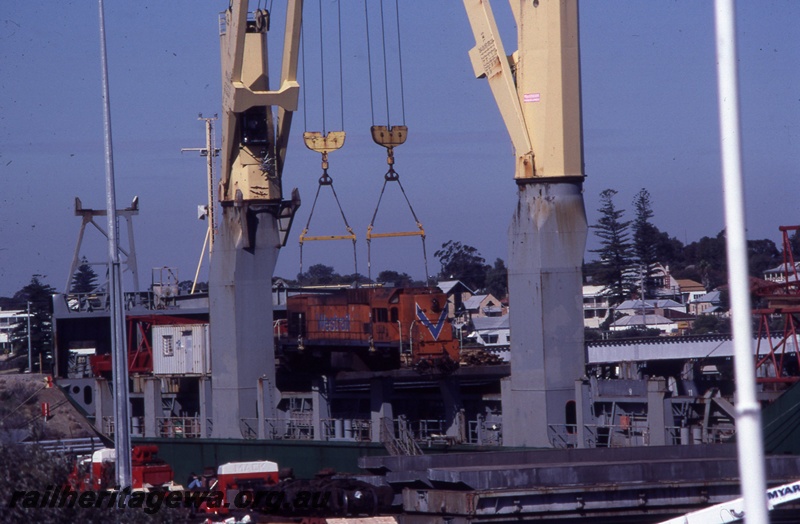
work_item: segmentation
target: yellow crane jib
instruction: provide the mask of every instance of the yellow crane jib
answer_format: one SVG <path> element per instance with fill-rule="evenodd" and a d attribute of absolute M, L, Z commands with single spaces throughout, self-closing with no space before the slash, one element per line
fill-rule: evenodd
<path fill-rule="evenodd" d="M 526 29 L 518 34 L 518 50 L 510 58 L 505 52 L 489 2 L 485 0 L 463 0 L 476 43 L 469 53 L 476 77 L 486 77 L 515 149 L 516 163 L 515 179 L 520 180 L 553 178 L 563 180 L 567 178 L 583 179 L 583 168 L 577 2 L 573 0 L 544 0 L 526 4 L 511 2 L 517 27 Z"/>
<path fill-rule="evenodd" d="M 268 65 L 267 34 L 270 24 L 270 13 L 262 9 L 248 15 L 248 0 L 235 0 L 220 20 L 220 33 L 222 52 L 222 164 L 219 199 L 223 206 L 233 205 L 237 200 L 247 202 L 280 202 L 282 198 L 281 178 L 292 115 L 298 106 L 299 86 L 296 73 L 299 50 L 302 0 L 289 0 L 286 4 L 286 19 L 281 72 L 277 89 L 270 89 Z"/>

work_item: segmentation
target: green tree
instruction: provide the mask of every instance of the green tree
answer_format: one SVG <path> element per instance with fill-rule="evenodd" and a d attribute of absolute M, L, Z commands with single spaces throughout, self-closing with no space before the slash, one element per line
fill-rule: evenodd
<path fill-rule="evenodd" d="M 759 240 L 748 240 L 747 244 L 749 271 L 751 275 L 762 279 L 765 270 L 775 267 L 782 263 L 781 253 L 773 241 L 768 239 L 763 239 Z"/>
<path fill-rule="evenodd" d="M 704 236 L 700 240 L 687 244 L 684 249 L 685 261 L 686 265 L 684 270 L 676 274 L 682 278 L 692 278 L 701 282 L 708 292 L 726 282 L 726 244 L 725 231 L 721 230 L 715 237 Z"/>
<path fill-rule="evenodd" d="M 795 230 L 789 237 L 789 243 L 793 257 L 796 262 L 800 262 L 800 230 Z"/>
<path fill-rule="evenodd" d="M 13 297 L 21 309 L 26 309 L 30 304 L 30 338 L 32 358 L 34 369 L 38 368 L 39 355 L 46 361 L 50 361 L 52 357 L 53 342 L 52 337 L 52 295 L 56 292 L 53 287 L 44 283 L 40 279 L 41 275 L 33 275 L 30 283 L 19 291 Z M 11 334 L 12 344 L 17 352 L 27 351 L 29 333 L 28 328 L 28 320 L 26 317 L 16 325 Z"/>
<path fill-rule="evenodd" d="M 442 248 L 433 254 L 439 260 L 441 267 L 440 278 L 444 280 L 459 280 L 472 289 L 482 289 L 485 284 L 487 271 L 490 267 L 485 264 L 485 260 L 480 254 L 476 248 L 459 242 L 450 240 L 442 244 Z"/>
<path fill-rule="evenodd" d="M 376 282 L 394 287 L 411 287 L 415 285 L 414 279 L 406 273 L 401 273 L 391 270 L 384 270 L 379 273 Z"/>
<path fill-rule="evenodd" d="M 494 263 L 493 267 L 487 271 L 486 278 L 486 290 L 500 300 L 508 294 L 508 271 L 503 260 L 499 258 L 497 258 Z"/>
<path fill-rule="evenodd" d="M 340 277 L 339 273 L 336 273 L 333 267 L 322 264 L 313 264 L 306 272 L 297 274 L 297 280 L 300 285 L 331 285 L 337 283 Z"/>
<path fill-rule="evenodd" d="M 670 237 L 669 233 L 658 230 L 654 240 L 656 260 L 666 265 L 669 265 L 671 269 L 677 269 L 685 266 L 684 245 L 681 241 L 674 237 Z"/>
<path fill-rule="evenodd" d="M 601 268 L 595 275 L 599 284 L 604 285 L 612 307 L 625 300 L 629 295 L 632 288 L 631 283 L 627 277 L 632 264 L 632 248 L 629 231 L 630 221 L 623 221 L 624 210 L 616 208 L 613 198 L 618 192 L 612 189 L 606 189 L 600 193 L 601 206 L 598 210 L 600 214 L 600 218 L 597 224 L 591 226 L 600 240 L 601 248 L 591 251 L 598 254 L 601 262 Z"/>
<path fill-rule="evenodd" d="M 729 319 L 717 317 L 716 316 L 704 314 L 697 317 L 692 324 L 691 334 L 699 335 L 702 334 L 715 334 L 720 333 L 724 334 L 732 332 Z"/>
<path fill-rule="evenodd" d="M 309 267 L 306 272 L 298 274 L 296 283 L 301 286 L 347 285 L 367 283 L 368 279 L 363 275 L 357 273 L 341 275 L 335 271 L 333 267 L 322 264 L 316 264 Z"/>
<path fill-rule="evenodd" d="M 340 275 L 333 280 L 335 284 L 347 285 L 360 284 L 365 284 L 369 283 L 369 279 L 366 276 L 359 273 L 351 273 L 353 274 Z"/>
<path fill-rule="evenodd" d="M 97 287 L 97 280 L 98 276 L 89 263 L 85 256 L 83 257 L 80 264 L 75 272 L 72 279 L 70 291 L 72 293 L 88 293 L 94 291 Z"/>
<path fill-rule="evenodd" d="M 650 193 L 643 187 L 636 196 L 633 201 L 636 216 L 633 222 L 633 241 L 632 246 L 633 260 L 638 267 L 639 277 L 642 281 L 644 298 L 653 297 L 654 283 L 652 277 L 655 266 L 658 261 L 657 254 L 657 243 L 660 231 L 651 222 L 653 215 Z"/>

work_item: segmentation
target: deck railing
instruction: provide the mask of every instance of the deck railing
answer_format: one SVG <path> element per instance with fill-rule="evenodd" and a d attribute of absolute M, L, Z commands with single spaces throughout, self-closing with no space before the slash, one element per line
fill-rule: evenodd
<path fill-rule="evenodd" d="M 158 437 L 175 438 L 202 438 L 200 421 L 199 417 L 156 417 L 157 433 Z"/>

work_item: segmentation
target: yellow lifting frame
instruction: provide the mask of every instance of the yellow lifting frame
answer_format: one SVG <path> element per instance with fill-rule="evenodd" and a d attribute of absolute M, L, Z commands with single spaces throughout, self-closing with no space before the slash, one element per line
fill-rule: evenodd
<path fill-rule="evenodd" d="M 371 280 L 371 239 L 376 238 L 390 238 L 414 236 L 421 236 L 422 242 L 426 281 L 429 279 L 425 243 L 426 234 L 423 226 L 417 217 L 400 181 L 398 173 L 394 169 L 394 161 L 393 148 L 404 143 L 407 137 L 408 129 L 404 124 L 394 126 L 371 126 L 372 137 L 375 143 L 387 148 L 387 162 L 389 169 L 384 176 L 384 183 L 371 221 L 367 229 L 366 237 L 368 245 L 368 262 L 369 276 Z M 410 231 L 379 233 L 373 233 L 374 224 L 385 189 L 388 182 L 397 182 L 418 228 L 418 231 Z"/>
<path fill-rule="evenodd" d="M 316 194 L 306 226 L 299 237 L 300 249 L 300 270 L 302 274 L 302 251 L 304 242 L 311 241 L 349 240 L 353 242 L 355 264 L 357 274 L 357 262 L 355 245 L 357 239 L 355 233 L 348 223 L 333 185 L 333 181 L 327 172 L 329 167 L 328 158 L 328 153 L 340 149 L 344 144 L 346 135 L 344 131 L 331 131 L 324 135 L 319 132 L 305 132 L 303 136 L 306 147 L 314 151 L 321 153 L 323 174 L 320 178 Z M 325 235 L 311 236 L 307 235 L 320 190 L 324 186 L 329 186 L 332 192 L 349 235 Z"/>

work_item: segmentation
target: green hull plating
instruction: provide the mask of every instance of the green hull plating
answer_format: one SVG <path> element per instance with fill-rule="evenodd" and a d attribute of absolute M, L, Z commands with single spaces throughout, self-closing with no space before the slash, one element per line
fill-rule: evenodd
<path fill-rule="evenodd" d="M 147 438 L 149 439 L 133 439 L 133 445 L 152 444 L 158 446 L 158 457 L 170 464 L 174 470 L 176 482 L 181 483 L 193 472 L 200 474 L 206 468 L 215 468 L 224 463 L 240 461 L 269 460 L 277 463 L 281 468 L 292 467 L 296 478 L 311 478 L 322 469 L 330 468 L 341 473 L 359 473 L 358 462 L 359 457 L 386 455 L 386 449 L 381 444 L 349 442 L 336 442 L 264 440 Z"/>

